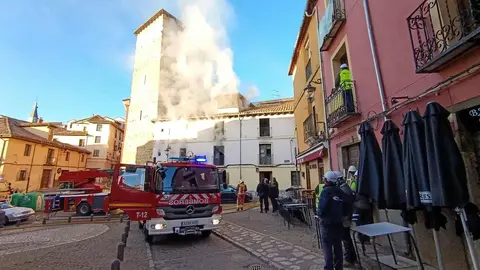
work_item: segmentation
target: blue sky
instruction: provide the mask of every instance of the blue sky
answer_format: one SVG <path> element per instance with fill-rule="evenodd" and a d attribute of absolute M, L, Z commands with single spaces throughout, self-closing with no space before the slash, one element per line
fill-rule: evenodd
<path fill-rule="evenodd" d="M 37 98 L 39 103 L 39 115 L 47 121 L 64 121 L 83 118 L 96 114 L 114 117 L 124 116 L 123 99 L 129 97 L 132 73 L 131 59 L 135 46 L 135 37 L 132 32 L 160 8 L 164 8 L 175 15 L 179 13 L 175 0 L 54 0 L 44 1 L 18 0 L 16 1 L 0 1 L 0 31 L 1 35 L 0 50 L 0 114 L 26 120 Z M 255 84 L 261 93 L 255 100 L 260 100 L 276 98 L 278 93 L 281 97 L 289 97 L 293 95 L 291 78 L 287 73 L 305 2 L 300 0 L 228 0 L 234 12 L 228 33 L 231 47 L 234 54 L 234 69 L 242 84 Z"/>

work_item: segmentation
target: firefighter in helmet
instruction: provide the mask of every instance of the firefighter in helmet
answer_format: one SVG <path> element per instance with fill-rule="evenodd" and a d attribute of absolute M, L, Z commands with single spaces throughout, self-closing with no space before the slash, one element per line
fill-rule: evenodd
<path fill-rule="evenodd" d="M 245 199 L 247 188 L 247 187 L 244 182 L 245 181 L 242 181 L 238 184 L 237 189 L 237 211 L 243 211 L 243 210 Z"/>

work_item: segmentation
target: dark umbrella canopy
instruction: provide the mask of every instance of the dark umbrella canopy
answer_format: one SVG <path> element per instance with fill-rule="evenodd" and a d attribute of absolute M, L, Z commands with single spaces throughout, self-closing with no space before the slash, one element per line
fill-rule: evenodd
<path fill-rule="evenodd" d="M 384 197 L 386 201 L 386 208 L 391 209 L 401 210 L 405 209 L 406 203 L 405 183 L 403 174 L 402 145 L 399 133 L 399 129 L 392 120 L 385 121 L 381 132 L 383 136 L 382 139 L 383 167 L 383 173 Z"/>
<path fill-rule="evenodd" d="M 402 124 L 404 127 L 403 162 L 407 208 L 410 209 L 417 209 L 421 208 L 425 205 L 431 205 L 430 187 L 428 177 L 426 154 L 425 145 L 425 134 L 423 120 L 419 113 L 416 111 L 409 111 L 405 116 Z"/>
<path fill-rule="evenodd" d="M 375 136 L 374 131 L 369 122 L 362 122 L 360 126 L 359 133 L 361 137 L 360 148 L 360 156 L 358 172 L 358 183 L 357 192 L 361 195 L 369 197 L 373 202 L 377 203 L 379 209 L 385 209 L 386 203 L 383 190 L 382 155 L 380 147 Z"/>
<path fill-rule="evenodd" d="M 434 102 L 430 102 L 427 106 L 424 115 L 426 149 L 427 153 L 428 173 L 431 190 L 433 206 L 444 207 L 463 207 L 469 200 L 465 166 L 459 149 L 455 141 L 450 123 L 448 119 L 450 113 L 438 103 Z"/>

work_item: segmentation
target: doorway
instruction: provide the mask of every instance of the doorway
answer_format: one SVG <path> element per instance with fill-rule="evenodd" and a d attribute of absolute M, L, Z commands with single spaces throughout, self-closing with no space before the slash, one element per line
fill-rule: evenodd
<path fill-rule="evenodd" d="M 270 171 L 263 171 L 259 172 L 259 183 L 262 182 L 263 179 L 266 178 L 270 181 L 272 180 L 272 172 Z"/>
<path fill-rule="evenodd" d="M 42 173 L 41 184 L 40 183 L 40 188 L 48 188 L 52 170 L 50 169 L 44 169 Z"/>

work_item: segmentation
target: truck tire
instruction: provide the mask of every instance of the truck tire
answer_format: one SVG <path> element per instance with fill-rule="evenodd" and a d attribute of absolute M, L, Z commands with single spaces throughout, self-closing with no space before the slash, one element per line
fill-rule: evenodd
<path fill-rule="evenodd" d="M 202 237 L 208 238 L 212 233 L 212 230 L 204 230 L 206 231 L 201 231 Z"/>
<path fill-rule="evenodd" d="M 82 216 L 89 216 L 91 213 L 91 206 L 86 202 L 81 202 L 77 207 L 77 215 Z"/>
<path fill-rule="evenodd" d="M 143 230 L 144 234 L 144 240 L 149 244 L 153 244 L 153 236 L 151 235 L 149 235 L 148 230 L 148 228 L 147 230 L 145 225 Z"/>

